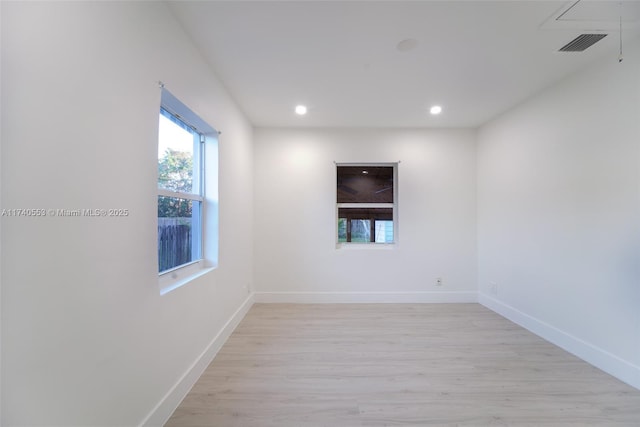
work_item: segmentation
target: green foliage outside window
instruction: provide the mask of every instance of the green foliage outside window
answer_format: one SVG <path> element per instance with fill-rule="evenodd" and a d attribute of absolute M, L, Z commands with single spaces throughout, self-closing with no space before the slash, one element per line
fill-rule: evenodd
<path fill-rule="evenodd" d="M 192 189 L 193 176 L 193 157 L 190 153 L 167 149 L 158 164 L 158 181 L 160 187 L 169 190 L 179 192 L 190 193 Z M 160 196 L 158 202 L 158 217 L 165 217 L 169 218 L 182 217 L 192 217 L 191 200 Z"/>

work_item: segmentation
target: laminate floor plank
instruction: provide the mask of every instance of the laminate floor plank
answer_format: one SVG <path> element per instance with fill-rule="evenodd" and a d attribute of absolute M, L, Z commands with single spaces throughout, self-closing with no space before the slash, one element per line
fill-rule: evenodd
<path fill-rule="evenodd" d="M 640 392 L 477 304 L 255 304 L 237 328 L 167 423 L 167 427 L 271 427 L 458 426 L 640 426 Z"/>

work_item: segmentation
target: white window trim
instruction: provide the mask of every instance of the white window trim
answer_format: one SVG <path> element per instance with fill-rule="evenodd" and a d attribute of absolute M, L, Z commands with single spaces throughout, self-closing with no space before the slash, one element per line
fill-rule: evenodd
<path fill-rule="evenodd" d="M 341 208 L 377 208 L 395 208 L 395 203 L 337 203 L 337 206 Z"/>
<path fill-rule="evenodd" d="M 163 272 L 159 277 L 160 294 L 163 295 L 184 285 L 199 277 L 200 277 L 215 269 L 215 267 L 207 267 L 204 258 Z"/>
<path fill-rule="evenodd" d="M 178 198 L 191 200 L 204 201 L 205 197 L 201 195 L 194 193 L 181 192 L 163 189 L 158 189 L 158 196 L 162 196 Z"/>

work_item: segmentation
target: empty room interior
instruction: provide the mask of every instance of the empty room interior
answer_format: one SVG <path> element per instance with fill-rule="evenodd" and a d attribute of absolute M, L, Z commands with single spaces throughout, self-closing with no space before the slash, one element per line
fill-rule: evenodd
<path fill-rule="evenodd" d="M 640 1 L 265 1 L 0 1 L 1 39 L 0 168 L 1 426 L 213 426 L 564 425 L 640 426 Z"/>

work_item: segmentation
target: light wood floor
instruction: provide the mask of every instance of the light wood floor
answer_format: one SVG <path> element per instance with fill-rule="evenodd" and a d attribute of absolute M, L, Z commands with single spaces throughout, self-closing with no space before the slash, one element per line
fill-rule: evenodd
<path fill-rule="evenodd" d="M 640 426 L 640 392 L 608 375 L 477 304 L 363 304 L 325 305 L 255 304 L 171 418 L 167 426 L 247 427 L 360 426 L 523 426 Z"/>

